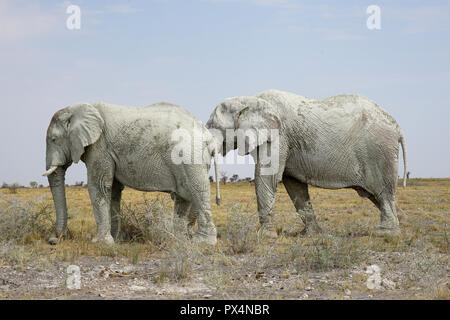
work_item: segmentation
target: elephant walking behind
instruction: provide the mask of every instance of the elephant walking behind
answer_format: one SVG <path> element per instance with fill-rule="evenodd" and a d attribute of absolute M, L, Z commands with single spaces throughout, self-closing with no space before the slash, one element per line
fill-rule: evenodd
<path fill-rule="evenodd" d="M 56 212 L 56 232 L 50 239 L 50 243 L 56 243 L 59 236 L 64 234 L 67 222 L 67 210 L 65 194 L 65 171 L 72 163 L 81 160 L 87 165 L 88 189 L 97 225 L 97 235 L 92 240 L 113 243 L 119 232 L 120 206 L 122 190 L 126 186 L 143 191 L 160 191 L 170 193 L 175 201 L 174 223 L 182 223 L 184 231 L 189 224 L 192 228 L 195 219 L 190 212 L 198 213 L 198 230 L 193 239 L 212 244 L 216 243 L 216 229 L 211 215 L 210 200 L 210 186 L 208 174 L 212 157 L 215 158 L 216 182 L 218 170 L 216 144 L 214 138 L 200 121 L 181 107 L 167 103 L 159 103 L 141 108 L 120 106 L 103 103 L 79 103 L 55 112 L 47 131 L 46 171 L 44 175 L 48 176 Z M 218 181 L 216 203 L 220 200 Z M 174 132 L 179 141 L 174 141 Z"/>
<path fill-rule="evenodd" d="M 274 237 L 273 218 L 273 211 L 278 182 L 283 182 L 298 214 L 305 224 L 304 233 L 319 231 L 308 190 L 308 185 L 329 189 L 354 188 L 360 196 L 369 198 L 381 212 L 380 232 L 399 232 L 399 224 L 396 212 L 395 199 L 397 183 L 399 144 L 402 144 L 404 165 L 404 186 L 406 182 L 406 158 L 405 139 L 399 126 L 393 117 L 369 99 L 356 95 L 340 95 L 324 99 L 311 99 L 291 93 L 275 90 L 269 90 L 253 96 L 245 96 L 229 98 L 218 104 L 206 125 L 211 130 L 216 129 L 218 137 L 224 137 L 223 148 L 227 151 L 238 148 L 241 155 L 248 154 L 252 155 L 255 161 L 255 184 L 260 222 L 264 230 Z M 271 165 L 257 160 L 260 153 L 269 154 L 274 142 L 270 136 L 258 140 L 246 139 L 244 143 L 238 145 L 236 135 L 225 135 L 228 129 L 233 130 L 252 131 L 258 133 L 264 130 L 276 130 L 278 147 L 275 151 L 277 155 L 278 169 L 271 174 L 264 174 L 264 170 Z"/>

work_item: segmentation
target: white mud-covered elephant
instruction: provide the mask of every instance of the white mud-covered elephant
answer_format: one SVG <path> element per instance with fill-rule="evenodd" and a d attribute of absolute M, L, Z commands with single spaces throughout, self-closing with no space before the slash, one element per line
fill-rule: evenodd
<path fill-rule="evenodd" d="M 126 186 L 143 191 L 160 191 L 170 193 L 175 201 L 174 222 L 193 226 L 191 211 L 198 213 L 198 230 L 193 239 L 212 244 L 216 244 L 216 229 L 212 220 L 210 204 L 210 186 L 208 174 L 212 157 L 217 158 L 216 145 L 214 138 L 202 123 L 187 111 L 178 106 L 167 103 L 159 103 L 140 108 L 119 106 L 103 103 L 80 103 L 62 109 L 54 114 L 47 131 L 46 170 L 53 197 L 56 214 L 56 231 L 49 241 L 54 244 L 58 241 L 58 237 L 65 234 L 67 219 L 67 211 L 65 193 L 65 171 L 72 163 L 81 160 L 87 165 L 88 189 L 97 225 L 97 234 L 93 240 L 112 244 L 119 233 L 120 205 L 122 189 Z M 220 198 L 217 182 L 217 204 Z M 179 141 L 174 141 L 174 134 L 178 137 Z M 218 169 L 215 161 L 216 177 Z"/>
<path fill-rule="evenodd" d="M 227 152 L 232 149 L 240 148 L 240 154 L 251 154 L 255 161 L 255 183 L 259 218 L 263 231 L 272 236 L 276 236 L 273 224 L 273 211 L 278 182 L 283 182 L 299 216 L 305 224 L 304 233 L 320 231 L 308 193 L 308 185 L 329 189 L 354 188 L 360 196 L 369 198 L 381 212 L 381 222 L 377 230 L 381 233 L 399 232 L 399 223 L 396 212 L 395 197 L 397 183 L 399 143 L 403 146 L 404 171 L 406 174 L 406 157 L 405 140 L 399 126 L 393 117 L 371 100 L 357 95 L 339 95 L 324 99 L 311 99 L 291 93 L 275 90 L 269 90 L 253 96 L 245 96 L 229 98 L 218 104 L 206 125 L 211 130 L 215 129 L 224 136 L 223 147 Z M 260 132 L 274 128 L 279 135 L 276 141 L 279 146 L 274 150 L 272 136 L 258 140 L 246 139 L 244 144 L 238 145 L 236 136 L 226 136 L 227 129 Z M 274 155 L 278 152 L 276 171 L 271 174 L 262 172 L 270 165 L 257 160 L 258 152 L 271 155 L 269 149 Z"/>

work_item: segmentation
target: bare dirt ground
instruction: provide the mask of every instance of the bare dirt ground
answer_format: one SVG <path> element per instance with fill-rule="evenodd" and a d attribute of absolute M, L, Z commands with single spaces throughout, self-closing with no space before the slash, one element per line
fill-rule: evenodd
<path fill-rule="evenodd" d="M 275 240 L 257 234 L 256 204 L 253 185 L 245 182 L 222 185 L 223 203 L 222 207 L 213 206 L 213 213 L 219 235 L 219 244 L 213 247 L 194 244 L 167 231 L 172 205 L 168 196 L 142 193 L 127 189 L 124 196 L 123 221 L 122 229 L 129 238 L 111 247 L 90 243 L 95 228 L 86 188 L 68 187 L 69 231 L 67 237 L 54 247 L 45 243 L 54 216 L 49 189 L 38 189 L 0 190 L 0 299 L 450 299 L 449 261 L 450 179 L 413 179 L 406 189 L 399 188 L 397 200 L 402 231 L 400 236 L 375 237 L 372 233 L 379 218 L 378 210 L 366 199 L 360 199 L 354 191 L 311 189 L 312 201 L 323 232 L 318 235 L 293 237 L 286 235 L 286 231 L 301 230 L 302 226 L 282 185 L 277 199 L 276 214 L 279 236 Z M 81 287 L 77 291 L 66 287 L 68 265 L 76 265 L 80 267 Z M 377 265 L 380 269 L 379 277 L 372 282 L 367 270 L 370 265 Z"/>

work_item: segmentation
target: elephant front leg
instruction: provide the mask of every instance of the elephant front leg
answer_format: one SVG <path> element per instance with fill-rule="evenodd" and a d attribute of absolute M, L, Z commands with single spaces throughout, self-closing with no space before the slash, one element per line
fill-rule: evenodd
<path fill-rule="evenodd" d="M 111 214 L 110 212 L 111 220 L 111 234 L 114 240 L 118 240 L 120 235 L 120 218 L 121 220 L 120 211 L 120 207 L 122 192 L 124 188 L 123 184 L 122 184 L 116 180 L 114 180 L 112 188 L 111 197 Z"/>
<path fill-rule="evenodd" d="M 260 166 L 256 163 L 255 172 L 255 188 L 257 199 L 257 203 L 260 226 L 260 231 L 262 234 L 271 238 L 277 238 L 277 233 L 273 223 L 273 212 L 275 203 L 275 199 L 278 185 L 277 180 L 278 180 L 277 175 L 260 175 Z"/>
<path fill-rule="evenodd" d="M 308 189 L 308 185 L 299 181 L 294 178 L 284 175 L 283 176 L 283 182 L 290 197 L 296 209 L 297 213 L 301 219 L 305 226 L 301 232 L 291 232 L 290 235 L 295 236 L 299 234 L 313 234 L 321 231 L 321 229 L 317 222 L 315 214 L 311 203 L 309 194 Z"/>
<path fill-rule="evenodd" d="M 260 146 L 250 153 L 255 161 L 255 187 L 260 225 L 260 233 L 269 237 L 274 238 L 278 236 L 273 223 L 273 214 L 278 184 L 282 177 L 285 167 L 289 149 L 287 144 L 281 137 L 278 143 L 266 143 Z M 278 141 L 276 138 L 272 141 Z"/>
<path fill-rule="evenodd" d="M 92 242 L 103 242 L 107 244 L 114 244 L 114 240 L 111 234 L 111 202 L 113 178 L 112 174 L 104 173 L 100 175 L 98 172 L 94 173 L 90 173 L 88 167 L 88 189 L 92 204 L 97 227 L 97 235 L 92 240 Z"/>

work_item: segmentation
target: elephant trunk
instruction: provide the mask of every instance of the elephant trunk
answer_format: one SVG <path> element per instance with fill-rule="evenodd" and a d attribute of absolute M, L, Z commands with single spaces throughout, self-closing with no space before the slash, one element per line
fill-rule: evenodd
<path fill-rule="evenodd" d="M 52 244 L 56 244 L 57 238 L 63 235 L 66 229 L 67 221 L 67 209 L 65 189 L 65 175 L 66 169 L 63 167 L 59 166 L 53 173 L 48 176 L 48 179 L 52 194 L 53 198 L 56 215 L 56 235 L 51 237 L 48 241 Z"/>

